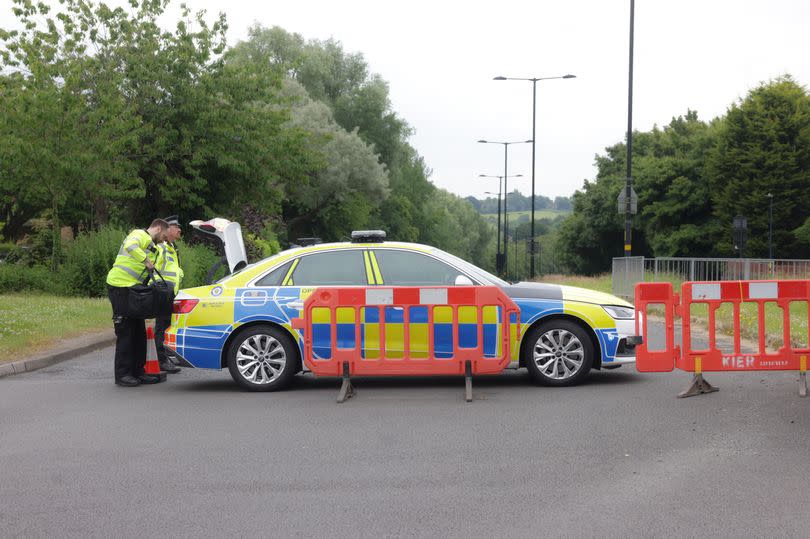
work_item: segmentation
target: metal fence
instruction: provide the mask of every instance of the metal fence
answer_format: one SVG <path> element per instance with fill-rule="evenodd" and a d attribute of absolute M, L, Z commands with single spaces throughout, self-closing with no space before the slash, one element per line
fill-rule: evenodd
<path fill-rule="evenodd" d="M 644 281 L 645 271 L 645 257 L 618 257 L 613 259 L 612 268 L 612 290 L 614 295 L 628 299 L 634 298 L 634 288 L 636 283 Z"/>
<path fill-rule="evenodd" d="M 659 282 L 671 282 L 678 288 L 683 281 L 719 281 L 742 280 L 783 279 L 810 279 L 810 260 L 778 259 L 720 258 L 683 258 L 665 257 L 655 258 L 633 257 L 618 257 L 613 259 L 612 272 L 612 290 L 615 295 L 628 299 L 634 298 L 635 283 L 648 281 Z"/>

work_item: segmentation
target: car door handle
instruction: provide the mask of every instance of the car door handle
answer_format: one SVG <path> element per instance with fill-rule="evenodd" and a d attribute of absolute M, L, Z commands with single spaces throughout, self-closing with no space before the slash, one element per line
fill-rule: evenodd
<path fill-rule="evenodd" d="M 303 310 L 304 306 L 304 302 L 302 301 L 292 301 L 287 304 L 288 307 L 294 309 L 299 310 Z"/>

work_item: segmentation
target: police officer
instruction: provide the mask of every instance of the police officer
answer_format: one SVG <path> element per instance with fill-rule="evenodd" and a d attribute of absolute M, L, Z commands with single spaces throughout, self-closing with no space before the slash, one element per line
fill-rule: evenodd
<path fill-rule="evenodd" d="M 168 225 L 163 219 L 155 219 L 147 230 L 137 229 L 130 232 L 122 244 L 113 266 L 107 274 L 108 294 L 112 307 L 115 332 L 117 338 L 115 353 L 115 383 L 120 386 L 129 387 L 160 382 L 159 377 L 143 374 L 146 360 L 146 339 L 145 320 L 126 317 L 130 287 L 143 282 L 150 270 L 154 269 L 154 263 L 157 253 L 156 244 L 165 241 Z"/>
<path fill-rule="evenodd" d="M 158 252 L 156 266 L 160 274 L 169 285 L 173 287 L 174 295 L 178 293 L 183 275 L 183 271 L 180 266 L 179 256 L 175 242 L 180 239 L 182 231 L 178 216 L 173 215 L 164 219 L 168 225 L 166 240 L 157 246 Z M 176 373 L 182 370 L 171 362 L 167 356 L 163 342 L 165 332 L 171 322 L 171 316 L 155 318 L 155 341 L 160 370 L 170 373 Z"/>

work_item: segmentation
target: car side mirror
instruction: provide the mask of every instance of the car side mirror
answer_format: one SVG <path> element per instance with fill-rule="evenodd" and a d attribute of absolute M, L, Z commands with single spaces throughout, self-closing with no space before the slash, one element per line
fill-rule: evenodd
<path fill-rule="evenodd" d="M 470 286 L 474 285 L 473 281 L 471 279 L 464 275 L 458 275 L 455 279 L 454 285 L 459 286 Z"/>

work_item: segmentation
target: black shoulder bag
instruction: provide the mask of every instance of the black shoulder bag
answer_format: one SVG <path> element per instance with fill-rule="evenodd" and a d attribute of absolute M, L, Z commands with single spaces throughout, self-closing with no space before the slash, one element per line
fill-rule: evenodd
<path fill-rule="evenodd" d="M 137 319 L 150 319 L 172 315 L 174 292 L 173 286 L 166 282 L 158 270 L 153 269 L 143 282 L 129 287 L 127 317 Z M 154 279 L 153 270 L 160 277 L 160 281 Z"/>

